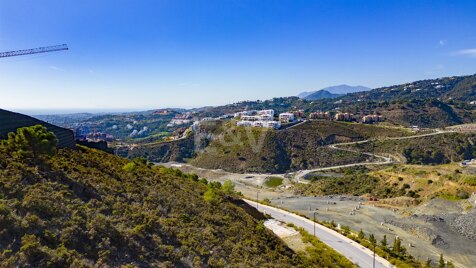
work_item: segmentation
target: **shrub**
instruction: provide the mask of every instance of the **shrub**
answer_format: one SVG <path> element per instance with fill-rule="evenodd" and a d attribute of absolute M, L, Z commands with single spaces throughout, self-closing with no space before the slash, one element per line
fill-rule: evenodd
<path fill-rule="evenodd" d="M 222 189 L 225 193 L 230 194 L 234 193 L 235 191 L 235 187 L 234 183 L 230 180 L 227 180 L 223 183 L 222 188 Z"/>
<path fill-rule="evenodd" d="M 129 173 L 135 172 L 137 169 L 136 163 L 134 162 L 130 162 L 128 163 L 122 167 L 122 171 L 123 170 Z"/>
<path fill-rule="evenodd" d="M 214 188 L 208 188 L 208 189 L 204 194 L 204 200 L 207 202 L 211 203 L 215 203 L 217 200 L 217 194 Z"/>
<path fill-rule="evenodd" d="M 470 176 L 466 177 L 463 181 L 464 183 L 469 185 L 472 186 L 476 186 L 476 176 Z"/>
<path fill-rule="evenodd" d="M 265 186 L 272 188 L 273 188 L 277 187 L 281 185 L 283 181 L 283 178 L 277 177 L 269 177 L 265 182 Z"/>

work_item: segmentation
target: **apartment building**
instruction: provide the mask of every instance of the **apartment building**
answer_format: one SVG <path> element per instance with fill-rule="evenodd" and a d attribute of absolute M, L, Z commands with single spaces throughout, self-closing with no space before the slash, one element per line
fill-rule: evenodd
<path fill-rule="evenodd" d="M 279 121 L 283 123 L 291 122 L 295 121 L 295 115 L 292 113 L 286 112 L 288 113 L 283 113 L 279 114 Z"/>

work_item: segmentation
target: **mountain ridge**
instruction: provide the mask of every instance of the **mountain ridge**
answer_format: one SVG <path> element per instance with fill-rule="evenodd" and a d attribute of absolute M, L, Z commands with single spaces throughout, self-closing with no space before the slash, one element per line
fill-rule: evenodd
<path fill-rule="evenodd" d="M 321 91 L 326 91 L 333 94 L 338 94 L 342 95 L 350 93 L 365 91 L 371 90 L 370 88 L 363 86 L 359 85 L 355 86 L 351 86 L 346 84 L 340 84 L 342 85 L 331 86 L 323 88 L 318 90 L 312 91 L 308 91 L 302 92 L 297 95 L 297 97 L 306 99 L 306 97 L 307 97 L 314 93 Z"/>

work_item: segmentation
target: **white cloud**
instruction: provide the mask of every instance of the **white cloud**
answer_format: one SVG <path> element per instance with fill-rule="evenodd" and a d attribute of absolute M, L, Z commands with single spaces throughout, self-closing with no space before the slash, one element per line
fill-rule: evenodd
<path fill-rule="evenodd" d="M 57 71 L 64 71 L 64 69 L 58 67 L 53 65 L 49 65 L 51 66 L 47 66 L 51 69 Z"/>
<path fill-rule="evenodd" d="M 465 49 L 457 51 L 453 54 L 457 55 L 466 56 L 474 58 L 476 58 L 476 48 L 471 48 L 473 49 Z"/>
<path fill-rule="evenodd" d="M 439 40 L 439 45 L 442 46 L 446 45 L 447 41 L 448 40 Z"/>

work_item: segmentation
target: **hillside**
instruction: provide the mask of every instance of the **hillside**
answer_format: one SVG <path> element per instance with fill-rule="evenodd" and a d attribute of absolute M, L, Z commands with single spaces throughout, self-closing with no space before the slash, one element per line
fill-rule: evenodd
<path fill-rule="evenodd" d="M 350 145 L 344 147 L 360 151 L 389 155 L 406 162 L 416 164 L 440 164 L 461 161 L 468 159 L 476 158 L 476 134 L 468 133 L 448 133 L 436 135 L 409 139 L 397 140 L 390 140 L 374 141 L 366 143 Z"/>
<path fill-rule="evenodd" d="M 426 99 L 439 99 L 443 101 L 455 100 L 467 102 L 475 100 L 471 98 L 475 95 L 476 83 L 476 75 L 472 75 L 470 76 L 459 76 L 422 80 L 409 83 L 378 88 L 368 91 L 349 94 L 341 98 L 345 101 L 355 99 L 371 101 L 384 101 L 403 100 Z"/>
<path fill-rule="evenodd" d="M 326 146 L 334 143 L 355 141 L 373 138 L 396 137 L 413 135 L 405 129 L 380 126 L 328 121 L 310 121 L 291 128 L 277 131 L 257 128 L 245 128 L 233 126 L 233 122 L 217 121 L 213 124 L 202 126 L 199 132 L 185 139 L 167 142 L 139 145 L 131 150 L 119 152 L 120 155 L 129 158 L 144 157 L 153 162 L 167 162 L 172 161 L 187 162 L 200 167 L 214 169 L 222 169 L 237 172 L 264 172 L 281 173 L 294 170 L 366 161 L 372 159 L 365 155 L 331 149 Z"/>
<path fill-rule="evenodd" d="M 320 91 L 316 91 L 304 97 L 303 98 L 307 100 L 316 100 L 330 98 L 336 98 L 340 96 L 342 96 L 342 94 L 335 94 L 325 90 L 318 90 Z"/>
<path fill-rule="evenodd" d="M 414 206 L 426 202 L 435 198 L 439 198 L 454 201 L 459 201 L 460 205 L 467 210 L 472 210 L 474 207 L 470 198 L 472 193 L 476 191 L 476 179 L 474 166 L 463 169 L 455 163 L 435 166 L 411 165 L 394 165 L 389 167 L 369 169 L 364 167 L 343 169 L 317 173 L 309 177 L 311 183 L 296 185 L 296 193 L 310 196 L 321 195 L 347 195 L 373 197 L 381 199 L 379 202 L 382 206 L 389 205 L 396 207 Z"/>
<path fill-rule="evenodd" d="M 475 101 L 476 91 L 476 75 L 470 76 L 459 76 L 418 81 L 404 84 L 378 88 L 367 91 L 350 93 L 331 99 L 306 100 L 298 97 L 277 98 L 263 101 L 247 101 L 216 107 L 208 107 L 195 110 L 202 116 L 217 116 L 246 109 L 274 109 L 278 112 L 301 109 L 308 113 L 316 111 L 333 111 L 337 109 L 343 112 L 349 112 L 359 115 L 378 113 L 391 123 L 408 126 L 415 125 L 422 127 L 443 127 L 472 122 L 476 119 L 475 106 L 469 103 Z M 312 92 L 306 92 L 303 96 L 308 95 Z"/>
<path fill-rule="evenodd" d="M 231 264 L 237 267 L 279 267 L 302 266 L 299 258 L 255 218 L 246 213 L 244 209 L 253 210 L 232 196 L 227 195 L 214 184 L 208 184 L 194 176 L 170 169 L 153 167 L 142 161 L 133 162 L 80 146 L 80 150 L 62 149 L 53 157 L 39 165 L 32 165 L 12 158 L 6 150 L 0 150 L 0 245 L 0 262 L 2 267 L 64 267 L 68 266 L 81 267 L 106 266 L 113 267 L 127 266 L 148 267 L 224 267 Z"/>
<path fill-rule="evenodd" d="M 221 130 L 204 150 L 199 152 L 190 163 L 203 168 L 220 169 L 236 172 L 264 172 L 281 173 L 294 170 L 345 164 L 370 160 L 368 156 L 357 153 L 348 152 L 330 149 L 325 145 L 341 142 L 346 142 L 381 137 L 410 135 L 405 130 L 358 124 L 352 124 L 327 121 L 311 121 L 285 130 L 277 131 L 253 128 L 249 129 L 227 125 Z"/>
<path fill-rule="evenodd" d="M 40 124 L 46 127 L 50 131 L 54 133 L 59 140 L 58 147 L 63 147 L 74 148 L 75 144 L 74 135 L 72 131 L 64 128 L 58 127 L 54 125 L 39 120 L 29 116 L 4 110 L 0 109 L 0 139 L 3 139 L 7 137 L 8 133 L 15 132 L 18 128 L 22 127 L 26 127 Z"/>
<path fill-rule="evenodd" d="M 326 91 L 333 94 L 337 94 L 342 95 L 350 93 L 367 91 L 371 89 L 370 88 L 363 86 L 350 86 L 345 84 L 341 84 L 343 85 L 332 86 L 320 89 L 321 90 L 307 92 L 303 92 L 297 95 L 299 98 L 303 98 L 307 99 L 307 97 L 314 93 L 321 91 Z"/>
<path fill-rule="evenodd" d="M 194 135 L 181 140 L 146 144 L 137 146 L 131 150 L 121 150 L 118 152 L 120 156 L 125 157 L 132 159 L 138 157 L 144 157 L 153 162 L 167 162 L 174 161 L 183 162 L 193 157 L 194 156 L 195 144 Z"/>

